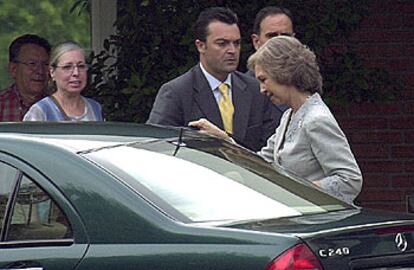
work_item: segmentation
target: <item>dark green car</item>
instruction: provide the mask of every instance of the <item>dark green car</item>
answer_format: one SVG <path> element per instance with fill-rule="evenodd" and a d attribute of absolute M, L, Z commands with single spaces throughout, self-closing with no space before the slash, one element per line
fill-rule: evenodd
<path fill-rule="evenodd" d="M 191 270 L 210 269 L 259 270 L 296 269 L 414 269 L 414 218 L 407 214 L 364 210 L 335 199 L 304 181 L 276 169 L 248 150 L 188 129 L 170 128 L 121 123 L 31 123 L 0 124 L 0 269 L 78 269 L 169 269 Z"/>

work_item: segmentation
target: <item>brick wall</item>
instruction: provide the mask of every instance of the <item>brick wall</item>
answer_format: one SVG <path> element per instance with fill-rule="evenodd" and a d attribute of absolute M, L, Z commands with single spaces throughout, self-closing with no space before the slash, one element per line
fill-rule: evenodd
<path fill-rule="evenodd" d="M 335 116 L 349 139 L 364 176 L 364 183 L 363 190 L 357 200 L 359 205 L 367 207 L 407 212 L 407 196 L 411 194 L 414 198 L 414 1 L 402 0 L 372 0 L 370 4 L 370 15 L 352 36 L 352 41 L 358 54 L 362 56 L 368 66 L 384 68 L 393 76 L 402 80 L 406 86 L 400 92 L 401 97 L 395 101 L 386 103 L 351 105 L 345 109 L 334 108 Z"/>

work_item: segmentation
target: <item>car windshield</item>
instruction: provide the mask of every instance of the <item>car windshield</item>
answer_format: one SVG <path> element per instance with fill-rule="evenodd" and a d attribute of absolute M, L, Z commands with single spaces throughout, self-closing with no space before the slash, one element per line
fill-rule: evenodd
<path fill-rule="evenodd" d="M 160 140 L 105 148 L 83 154 L 89 159 L 97 163 L 126 183 L 136 191 L 172 217 L 184 222 L 199 223 L 224 223 L 251 220 L 271 219 L 321 213 L 346 209 L 352 207 L 332 197 L 313 187 L 307 182 L 287 175 L 277 170 L 254 153 L 231 144 L 215 140 L 199 140 L 195 138 L 188 138 L 180 142 Z"/>

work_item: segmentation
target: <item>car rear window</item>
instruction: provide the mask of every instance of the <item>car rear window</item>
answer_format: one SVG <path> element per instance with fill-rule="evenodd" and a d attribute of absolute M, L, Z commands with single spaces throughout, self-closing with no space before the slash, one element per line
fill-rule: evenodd
<path fill-rule="evenodd" d="M 167 212 L 171 209 L 189 221 L 197 223 L 208 222 L 233 222 L 239 220 L 256 220 L 298 216 L 346 209 L 350 206 L 313 187 L 305 181 L 288 175 L 282 171 L 277 170 L 254 153 L 242 148 L 215 140 L 209 141 L 201 141 L 194 139 L 189 139 L 181 142 L 172 141 L 153 141 L 145 144 L 139 143 L 107 148 L 85 154 L 86 157 L 98 163 L 135 189 L 138 193 L 147 194 L 148 199 Z M 171 216 L 178 216 L 171 212 Z"/>

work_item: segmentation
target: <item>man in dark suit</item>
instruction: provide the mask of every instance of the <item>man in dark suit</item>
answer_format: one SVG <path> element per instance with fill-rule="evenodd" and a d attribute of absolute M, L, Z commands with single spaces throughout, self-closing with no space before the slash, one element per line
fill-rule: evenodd
<path fill-rule="evenodd" d="M 262 46 L 266 41 L 273 37 L 281 35 L 291 36 L 293 37 L 295 36 L 293 20 L 293 16 L 291 12 L 286 8 L 275 6 L 268 6 L 261 9 L 256 15 L 253 27 L 253 32 L 251 36 L 252 43 L 255 49 L 256 50 Z M 287 105 L 283 104 L 277 104 L 279 105 L 274 105 L 278 111 L 277 121 L 277 125 L 279 125 L 280 119 L 283 113 L 288 107 Z M 245 73 L 250 76 L 255 77 L 254 71 L 249 70 Z"/>
<path fill-rule="evenodd" d="M 205 118 L 224 130 L 231 134 L 232 138 L 242 145 L 255 151 L 260 150 L 266 143 L 267 138 L 275 132 L 276 125 L 275 118 L 276 109 L 266 97 L 260 94 L 259 85 L 256 79 L 236 71 L 239 63 L 240 47 L 241 40 L 237 15 L 228 9 L 220 7 L 212 7 L 201 12 L 195 26 L 196 39 L 195 44 L 199 53 L 200 63 L 182 75 L 163 85 L 159 90 L 147 123 L 175 126 L 187 126 L 189 122 Z M 227 87 L 226 94 L 219 89 L 223 84 Z M 232 108 L 226 111 L 223 107 Z"/>

